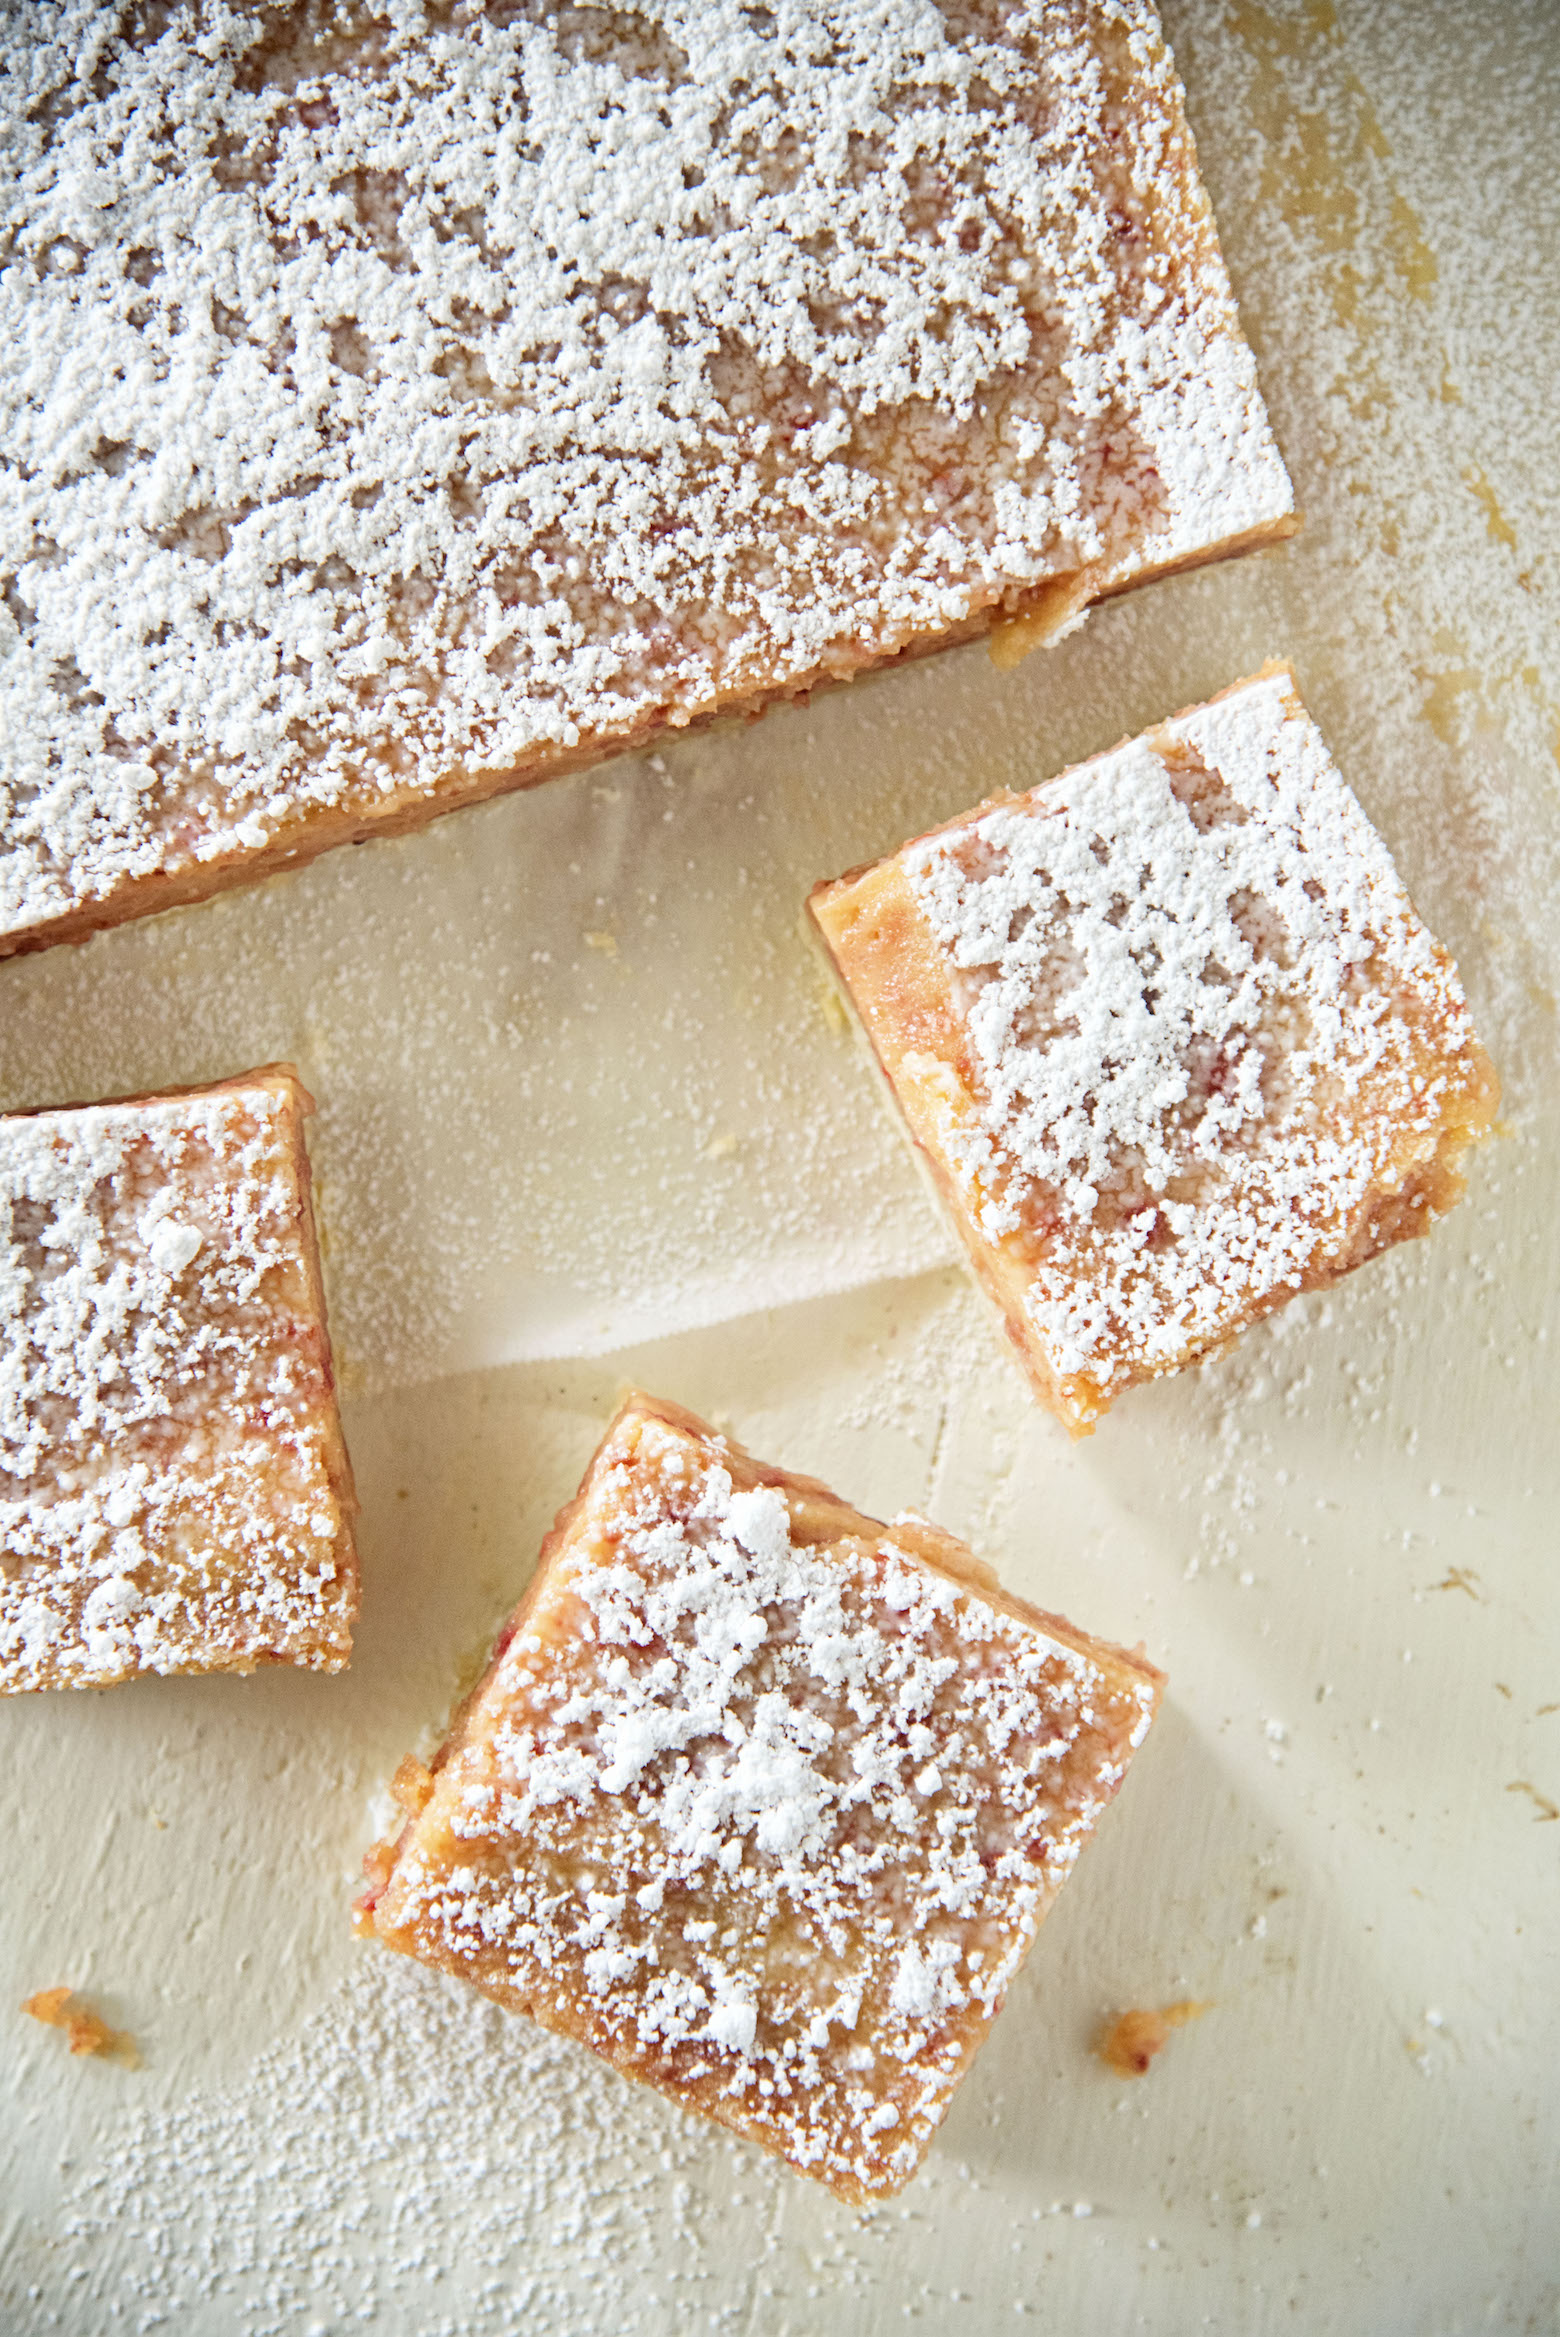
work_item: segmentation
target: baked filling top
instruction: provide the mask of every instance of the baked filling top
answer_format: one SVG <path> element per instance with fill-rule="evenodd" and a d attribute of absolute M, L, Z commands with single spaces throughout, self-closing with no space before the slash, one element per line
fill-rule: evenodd
<path fill-rule="evenodd" d="M 362 808 L 554 758 L 758 693 L 853 669 L 1086 567 L 1107 583 L 1273 523 L 1291 508 L 1202 198 L 1172 66 L 1143 0 L 1031 0 L 1027 8 L 655 0 L 624 8 L 456 4 L 221 6 L 214 0 L 62 0 L 5 13 L 0 51 L 0 703 L 4 716 L 0 933 L 44 923 L 144 875 L 258 851 L 326 806 Z"/>

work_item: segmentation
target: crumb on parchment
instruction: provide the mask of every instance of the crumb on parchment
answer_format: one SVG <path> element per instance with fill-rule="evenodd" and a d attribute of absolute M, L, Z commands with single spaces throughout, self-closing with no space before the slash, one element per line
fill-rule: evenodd
<path fill-rule="evenodd" d="M 1135 2008 L 1123 2012 L 1103 2028 L 1094 2048 L 1099 2058 L 1121 2077 L 1139 2077 L 1146 2074 L 1153 2060 L 1166 2046 L 1171 2030 L 1201 2017 L 1212 2008 L 1208 2002 L 1185 2000 L 1160 2009 Z"/>
<path fill-rule="evenodd" d="M 67 1984 L 38 1992 L 23 2002 L 22 2011 L 43 2024 L 65 2030 L 70 2054 L 114 2058 L 131 2067 L 139 2066 L 140 2056 L 132 2035 L 113 2029 L 79 1999 Z"/>

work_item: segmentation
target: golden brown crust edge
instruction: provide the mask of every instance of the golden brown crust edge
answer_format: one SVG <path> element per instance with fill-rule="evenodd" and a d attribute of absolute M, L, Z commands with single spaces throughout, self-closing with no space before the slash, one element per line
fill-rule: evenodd
<path fill-rule="evenodd" d="M 815 887 L 806 904 L 810 923 L 841 991 L 850 1026 L 867 1049 L 880 1093 L 923 1176 L 958 1237 L 961 1261 L 995 1310 L 1038 1402 L 1077 1439 L 1093 1432 L 1094 1417 L 1081 1418 L 1033 1337 L 1022 1301 L 1027 1275 L 1002 1247 L 990 1245 L 979 1232 L 941 1154 L 917 1122 L 907 1079 L 899 1074 L 902 1047 L 891 1064 L 887 1053 L 888 1033 L 860 1000 L 841 960 L 840 913 L 875 878 L 880 892 L 894 886 L 895 956 L 916 992 L 931 1058 L 941 1063 L 962 1053 L 947 973 L 898 874 L 898 853 Z M 945 826 L 962 826 L 972 814 L 965 814 Z"/>
<path fill-rule="evenodd" d="M 296 1106 L 300 1123 L 315 1112 L 316 1103 L 293 1064 L 279 1059 L 215 1081 L 202 1081 L 8 1110 L 0 1118 L 40 1118 L 56 1113 L 146 1105 L 226 1094 L 258 1086 L 267 1087 L 273 1094 L 290 1096 Z"/>
<path fill-rule="evenodd" d="M 294 1107 L 290 1120 L 291 1149 L 302 1256 L 310 1301 L 319 1328 L 329 1422 L 325 1456 L 327 1473 L 340 1511 L 341 1525 L 332 1558 L 348 1582 L 344 1616 L 349 1639 L 339 1661 L 320 1667 L 335 1672 L 346 1668 L 350 1658 L 350 1636 L 361 1607 L 361 1570 L 356 1538 L 356 1521 L 361 1507 L 340 1417 L 340 1399 L 329 1327 L 320 1240 L 314 1207 L 312 1167 L 304 1127 L 317 1106 L 291 1064 L 271 1064 L 247 1080 L 222 1084 L 237 1086 L 263 1084 L 289 1097 Z"/>

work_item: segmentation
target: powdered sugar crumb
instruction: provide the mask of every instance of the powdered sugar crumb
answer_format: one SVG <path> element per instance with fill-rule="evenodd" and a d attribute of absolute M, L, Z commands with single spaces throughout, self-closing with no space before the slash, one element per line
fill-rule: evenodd
<path fill-rule="evenodd" d="M 163 2114 L 133 2113 L 77 2194 L 65 2237 L 90 2272 L 72 2301 L 139 2332 L 182 2326 L 269 2337 L 369 2323 L 462 2337 L 509 2337 L 518 2313 L 551 2330 L 656 2330 L 684 2325 L 737 2177 L 734 2148 L 708 2131 L 689 2127 L 571 2045 L 517 2022 L 457 1984 L 368 1954 L 295 2036 L 269 2050 L 238 2089 L 194 2098 Z M 98 2292 L 95 2265 L 110 2233 L 116 2258 L 112 2295 Z M 183 2241 L 170 2255 L 164 2225 L 177 2198 Z M 742 2307 L 732 2300 L 708 2326 L 738 2329 Z M 256 2151 L 256 2134 L 286 2138 L 284 2149 Z M 769 2186 L 764 2170 L 742 2167 L 742 2179 Z M 356 2254 L 366 2231 L 373 2230 L 372 2261 Z"/>

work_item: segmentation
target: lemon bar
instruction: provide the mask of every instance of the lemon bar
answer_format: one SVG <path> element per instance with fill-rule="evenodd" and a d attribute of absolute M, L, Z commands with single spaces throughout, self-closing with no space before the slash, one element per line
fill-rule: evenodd
<path fill-rule="evenodd" d="M 1421 923 L 1383 844 L 1340 775 L 1286 668 L 1276 667 L 1025 794 L 997 799 L 880 861 L 815 889 L 810 910 L 921 1155 L 1044 1403 L 1079 1435 L 1127 1388 L 1198 1361 L 1294 1294 L 1323 1287 L 1397 1241 L 1421 1233 L 1462 1194 L 1461 1155 L 1492 1124 L 1499 1089 L 1450 958 Z"/>
<path fill-rule="evenodd" d="M 1009 1596 L 960 1543 L 914 1517 L 886 1526 L 850 1508 L 818 1482 L 761 1465 L 680 1408 L 635 1395 L 623 1407 L 543 1551 L 536 1577 L 430 1773 L 403 1763 L 396 1790 L 411 1813 L 398 1841 L 372 1854 L 359 1924 L 393 1947 L 445 1969 L 761 2145 L 857 2203 L 897 2189 L 912 2175 L 1050 1905 L 1150 1725 L 1162 1680 L 1151 1666 Z"/>
<path fill-rule="evenodd" d="M 302 1129 L 310 1101 L 290 1067 L 273 1065 L 214 1087 L 0 1119 L 0 1691 L 103 1686 L 146 1672 L 250 1671 L 264 1662 L 335 1672 L 347 1663 L 358 1596 L 352 1480 L 336 1406 Z"/>

